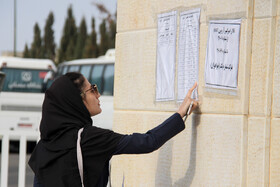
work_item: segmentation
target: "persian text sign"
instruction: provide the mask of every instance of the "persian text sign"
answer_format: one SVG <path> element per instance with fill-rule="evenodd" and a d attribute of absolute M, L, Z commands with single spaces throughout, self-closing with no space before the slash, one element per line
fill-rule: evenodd
<path fill-rule="evenodd" d="M 185 11 L 180 13 L 179 41 L 178 48 L 178 96 L 177 101 L 181 103 L 184 99 L 188 90 L 192 87 L 195 82 L 198 82 L 198 78 L 199 56 L 199 36 L 200 14 L 200 9 L 191 9 L 193 10 Z M 198 99 L 197 89 L 195 89 L 193 93 L 193 99 Z"/>
<path fill-rule="evenodd" d="M 174 100 L 174 93 L 175 87 L 174 83 L 175 77 L 176 47 L 177 15 L 177 11 L 173 11 L 165 13 L 158 15 L 158 20 L 157 43 L 157 59 L 156 82 L 156 101 L 163 101 Z"/>
<path fill-rule="evenodd" d="M 239 64 L 239 44 L 240 30 L 241 20 L 217 20 L 215 21 L 210 21 L 209 28 L 208 39 L 208 43 L 206 56 L 205 71 L 205 82 L 206 86 L 229 89 L 237 89 L 238 62 Z"/>

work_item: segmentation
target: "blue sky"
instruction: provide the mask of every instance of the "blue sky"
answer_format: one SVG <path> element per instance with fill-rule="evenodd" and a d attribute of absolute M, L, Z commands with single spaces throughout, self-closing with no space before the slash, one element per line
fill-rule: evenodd
<path fill-rule="evenodd" d="M 89 33 L 91 29 L 91 19 L 93 16 L 96 20 L 96 29 L 97 29 L 102 19 L 106 15 L 101 14 L 94 5 L 92 5 L 93 2 L 97 3 L 101 3 L 113 14 L 115 13 L 117 6 L 117 0 L 16 0 L 17 4 L 17 51 L 23 51 L 24 49 L 25 43 L 27 43 L 29 47 L 33 40 L 33 29 L 36 22 L 38 23 L 41 30 L 41 36 L 42 36 L 46 20 L 51 10 L 54 14 L 55 21 L 53 27 L 55 34 L 55 41 L 58 47 L 60 40 L 63 29 L 64 23 L 67 16 L 67 10 L 70 5 L 72 5 L 73 13 L 76 20 L 76 24 L 78 27 L 83 16 L 85 17 L 87 23 L 88 31 Z M 14 39 L 14 0 L 0 0 L 0 56 L 3 51 L 13 51 Z"/>

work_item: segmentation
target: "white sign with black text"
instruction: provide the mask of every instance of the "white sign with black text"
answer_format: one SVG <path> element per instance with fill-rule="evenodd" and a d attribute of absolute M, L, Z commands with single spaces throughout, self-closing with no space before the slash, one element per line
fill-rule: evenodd
<path fill-rule="evenodd" d="M 211 87 L 226 89 L 237 89 L 237 84 L 239 57 L 240 28 L 241 24 L 241 20 L 240 19 L 236 20 L 213 20 L 209 22 L 208 42 L 206 55 L 205 70 L 205 82 L 206 86 Z"/>
<path fill-rule="evenodd" d="M 171 12 L 160 14 L 158 16 L 157 49 L 157 59 L 156 82 L 156 101 L 163 101 L 174 100 L 174 95 L 175 86 L 174 88 L 175 72 L 176 50 L 176 39 L 177 17 L 177 11 L 171 11 Z"/>
<path fill-rule="evenodd" d="M 178 44 L 178 94 L 177 101 L 181 103 L 184 99 L 188 90 L 192 87 L 195 82 L 198 82 L 199 57 L 199 36 L 200 14 L 200 9 L 192 9 L 194 10 L 185 11 L 180 13 L 179 39 Z M 198 98 L 197 89 L 195 89 L 192 98 L 196 99 Z"/>

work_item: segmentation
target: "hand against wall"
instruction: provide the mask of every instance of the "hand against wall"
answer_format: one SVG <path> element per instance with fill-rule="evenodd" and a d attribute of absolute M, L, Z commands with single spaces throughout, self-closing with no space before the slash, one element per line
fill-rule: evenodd
<path fill-rule="evenodd" d="M 197 83 L 195 83 L 192 88 L 190 88 L 187 94 L 179 108 L 177 112 L 181 115 L 182 118 L 186 115 L 189 107 L 190 107 L 191 103 L 192 102 L 193 102 L 192 107 L 189 114 L 191 114 L 194 109 L 198 106 L 198 101 L 191 98 L 192 93 L 195 88 L 197 87 Z"/>

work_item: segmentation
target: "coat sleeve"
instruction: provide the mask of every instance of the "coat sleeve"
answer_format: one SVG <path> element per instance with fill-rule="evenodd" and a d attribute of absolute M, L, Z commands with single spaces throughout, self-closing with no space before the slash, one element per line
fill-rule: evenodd
<path fill-rule="evenodd" d="M 149 131 L 144 134 L 136 133 L 134 133 L 130 135 L 125 135 L 121 138 L 119 143 L 114 154 L 114 155 L 125 154 L 138 154 L 149 153 L 154 151 L 161 147 L 164 143 L 180 132 L 185 128 L 185 125 L 181 117 L 178 113 L 175 113 L 161 124 L 158 126 Z"/>

